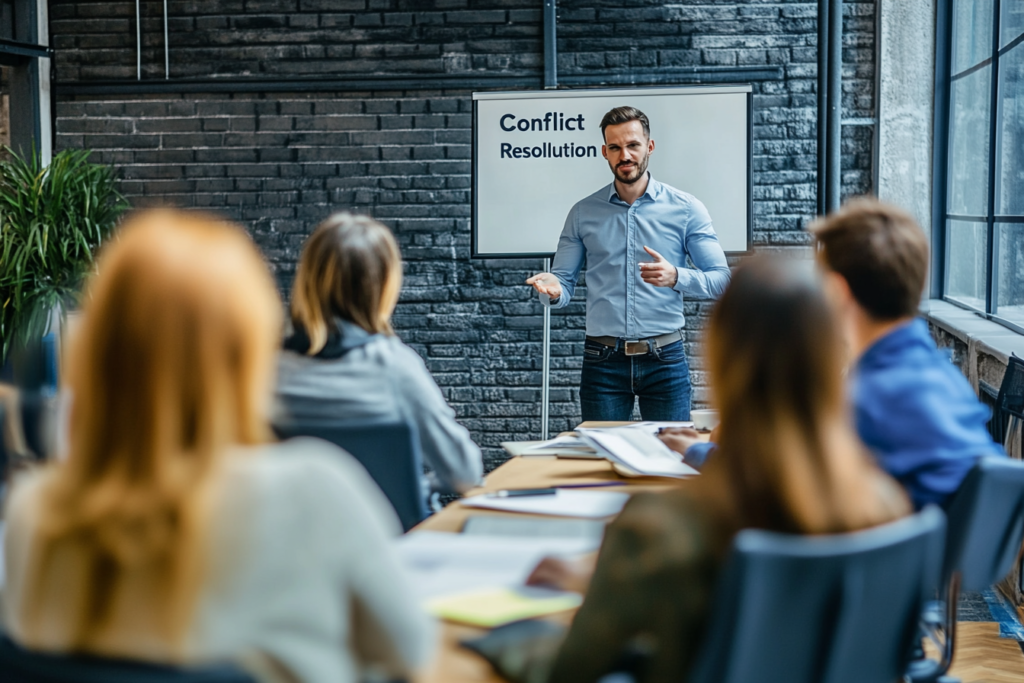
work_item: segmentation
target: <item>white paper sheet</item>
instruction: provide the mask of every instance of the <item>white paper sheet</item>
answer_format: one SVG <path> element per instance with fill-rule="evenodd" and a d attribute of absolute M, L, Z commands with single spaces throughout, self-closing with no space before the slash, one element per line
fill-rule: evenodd
<path fill-rule="evenodd" d="M 559 489 L 552 495 L 528 496 L 500 498 L 490 498 L 486 494 L 460 500 L 461 504 L 466 507 L 545 515 L 587 518 L 602 518 L 618 514 L 630 496 L 625 493 L 618 492 Z"/>
<path fill-rule="evenodd" d="M 668 448 L 653 432 L 629 426 L 625 427 L 594 429 L 578 428 L 579 433 L 594 445 L 596 449 L 610 460 L 625 465 L 628 469 L 641 475 L 681 478 L 697 475 L 698 471 L 683 462 L 682 456 Z"/>
<path fill-rule="evenodd" d="M 549 555 L 574 555 L 595 551 L 601 545 L 598 539 L 522 538 L 504 536 L 468 535 L 442 532 L 418 531 L 403 536 L 396 540 L 396 548 L 400 560 L 412 582 L 413 589 L 419 599 L 424 601 L 434 597 L 463 593 L 480 588 L 521 586 L 540 560 Z"/>
<path fill-rule="evenodd" d="M 593 452 L 594 450 L 592 445 L 584 441 L 579 437 L 574 435 L 570 436 L 561 436 L 545 441 L 538 442 L 528 447 L 526 451 L 546 449 L 568 449 L 581 450 Z"/>

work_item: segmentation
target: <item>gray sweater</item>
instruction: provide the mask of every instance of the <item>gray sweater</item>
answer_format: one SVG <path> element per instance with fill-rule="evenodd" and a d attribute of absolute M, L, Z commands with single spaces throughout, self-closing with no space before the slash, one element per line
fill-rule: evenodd
<path fill-rule="evenodd" d="M 280 356 L 274 422 L 278 424 L 307 421 L 326 421 L 357 424 L 404 422 L 413 426 L 418 434 L 424 459 L 431 470 L 429 481 L 432 490 L 461 493 L 478 484 L 482 477 L 482 461 L 480 449 L 472 440 L 467 430 L 456 422 L 454 411 L 447 403 L 419 355 L 394 336 L 372 334 L 346 321 L 338 321 L 342 334 L 341 344 L 345 352 L 340 358 L 324 359 L 285 350 Z"/>
<path fill-rule="evenodd" d="M 317 439 L 293 439 L 283 443 L 238 449 L 225 457 L 216 477 L 206 557 L 208 572 L 186 640 L 185 662 L 234 659 L 254 668 L 260 680 L 306 683 L 356 683 L 368 669 L 402 677 L 426 662 L 434 646 L 431 622 L 418 606 L 389 541 L 401 532 L 394 511 L 363 468 L 342 450 Z M 40 489 L 53 475 L 46 469 L 27 474 L 14 484 L 7 508 L 5 628 L 16 641 L 24 640 L 20 615 L 29 562 L 38 532 Z M 141 570 L 126 577 L 119 598 L 111 606 L 110 627 L 95 645 L 106 655 L 172 663 L 176 657 L 145 606 L 151 602 L 152 576 Z M 70 637 L 67 614 L 85 586 L 71 579 L 67 569 L 75 564 L 67 556 L 50 570 L 43 587 L 53 595 L 43 613 L 42 642 L 31 643 L 43 650 L 65 651 Z"/>

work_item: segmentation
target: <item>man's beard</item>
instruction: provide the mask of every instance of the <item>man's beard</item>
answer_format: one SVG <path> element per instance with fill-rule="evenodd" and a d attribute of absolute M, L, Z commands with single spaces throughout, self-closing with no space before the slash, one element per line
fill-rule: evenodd
<path fill-rule="evenodd" d="M 643 158 L 637 161 L 634 165 L 634 175 L 626 176 L 621 173 L 617 167 L 612 167 L 613 174 L 618 181 L 626 185 L 631 185 L 643 178 L 647 170 L 649 163 L 649 154 L 646 154 Z"/>

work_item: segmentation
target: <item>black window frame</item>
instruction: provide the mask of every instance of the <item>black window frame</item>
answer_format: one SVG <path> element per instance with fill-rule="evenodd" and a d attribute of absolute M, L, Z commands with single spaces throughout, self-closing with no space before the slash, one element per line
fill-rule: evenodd
<path fill-rule="evenodd" d="M 930 297 L 941 299 L 998 323 L 1020 334 L 1024 334 L 1024 324 L 1003 318 L 996 314 L 999 274 L 997 225 L 1024 223 L 1024 215 L 996 215 L 996 173 L 998 162 L 996 141 L 1003 122 L 1002 100 L 999 96 L 1000 58 L 1024 41 L 1024 32 L 1000 48 L 1000 34 L 1003 3 L 1021 0 L 993 0 L 992 48 L 987 58 L 956 73 L 952 73 L 953 43 L 955 34 L 954 13 L 958 0 L 937 0 L 936 24 L 935 88 L 932 225 L 932 272 L 930 284 Z M 987 216 L 968 216 L 949 213 L 948 199 L 950 179 L 949 152 L 951 93 L 954 81 L 987 66 L 991 64 Z M 985 222 L 987 229 L 987 266 L 984 311 L 949 296 L 947 292 L 947 270 L 949 259 L 949 220 Z"/>

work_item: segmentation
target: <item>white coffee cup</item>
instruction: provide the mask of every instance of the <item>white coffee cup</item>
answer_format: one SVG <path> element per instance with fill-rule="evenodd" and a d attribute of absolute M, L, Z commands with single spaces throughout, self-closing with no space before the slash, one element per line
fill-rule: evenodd
<path fill-rule="evenodd" d="M 710 431 L 717 427 L 720 421 L 720 415 L 718 410 L 708 409 L 700 409 L 696 410 L 691 410 L 691 419 L 694 424 L 694 428 L 700 431 Z"/>

